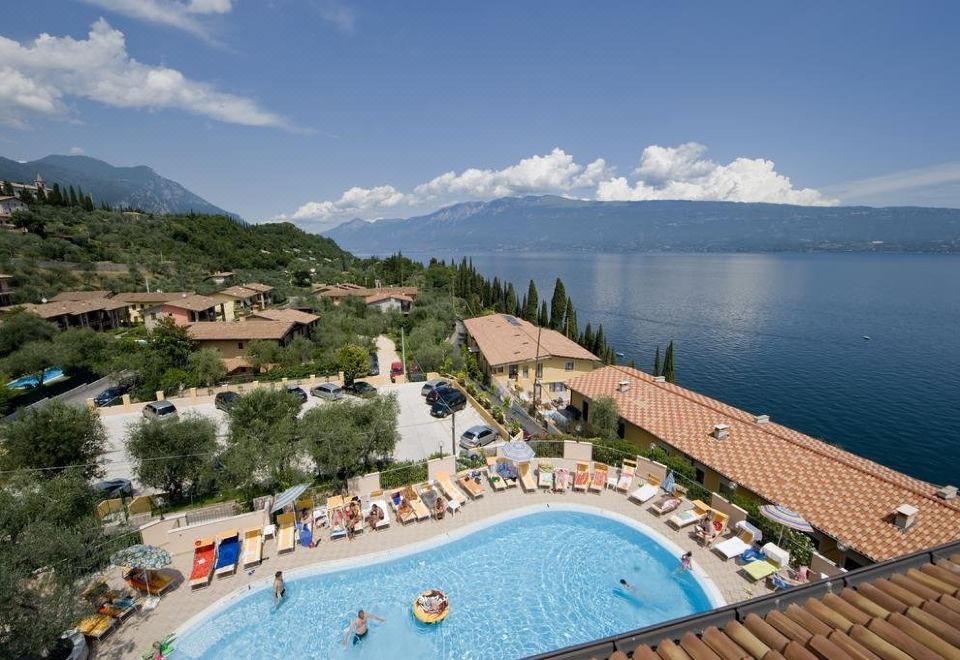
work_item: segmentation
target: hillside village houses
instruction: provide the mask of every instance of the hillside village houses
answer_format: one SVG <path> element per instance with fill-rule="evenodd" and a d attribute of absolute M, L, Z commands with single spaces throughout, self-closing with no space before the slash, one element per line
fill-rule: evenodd
<path fill-rule="evenodd" d="M 38 172 L 33 183 L 29 183 L 9 181 L 0 181 L 0 191 L 8 184 L 13 191 L 15 196 L 19 196 L 24 189 L 34 198 L 41 189 L 45 195 L 51 194 L 52 190 L 45 182 L 41 175 Z"/>
<path fill-rule="evenodd" d="M 173 320 L 178 326 L 184 326 L 197 322 L 227 321 L 223 303 L 211 297 L 195 294 L 163 302 L 157 305 L 145 309 L 141 312 L 147 329 L 152 330 L 161 318 L 167 317 Z"/>
<path fill-rule="evenodd" d="M 370 288 L 350 283 L 341 283 L 329 285 L 322 284 L 314 286 L 314 293 L 318 298 L 330 300 L 334 305 L 339 305 L 342 299 L 349 297 L 363 298 L 367 306 L 382 311 L 397 310 L 405 313 L 409 311 L 418 294 L 418 288 L 409 286 L 377 286 Z"/>
<path fill-rule="evenodd" d="M 28 206 L 22 201 L 16 197 L 12 196 L 0 196 L 0 220 L 8 221 L 15 211 L 27 210 Z"/>
<path fill-rule="evenodd" d="M 508 314 L 493 314 L 464 320 L 469 350 L 476 355 L 479 367 L 492 381 L 514 392 L 522 399 L 552 400 L 566 398 L 566 381 L 597 368 L 602 363 L 597 356 L 557 331 L 546 328 L 539 328 L 528 322 Z M 541 389 L 535 393 L 535 386 Z"/>
<path fill-rule="evenodd" d="M 256 340 L 276 342 L 280 346 L 286 346 L 293 337 L 306 332 L 306 325 L 290 320 L 247 319 L 242 321 L 226 322 L 196 322 L 187 326 L 187 332 L 201 349 L 212 349 L 220 354 L 228 373 L 249 368 L 250 364 L 246 356 L 246 348 L 249 343 Z"/>

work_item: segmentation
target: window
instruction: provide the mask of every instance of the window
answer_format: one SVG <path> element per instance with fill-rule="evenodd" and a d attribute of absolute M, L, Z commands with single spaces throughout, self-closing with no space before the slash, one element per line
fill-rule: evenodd
<path fill-rule="evenodd" d="M 238 342 L 238 349 L 243 350 L 244 346 L 243 342 Z"/>
<path fill-rule="evenodd" d="M 619 419 L 618 418 L 617 435 L 621 440 L 625 438 L 625 424 L 623 418 Z"/>
<path fill-rule="evenodd" d="M 566 390 L 564 383 L 560 382 L 549 383 L 550 391 L 553 392 L 558 392 L 562 393 Z"/>
<path fill-rule="evenodd" d="M 696 468 L 695 473 L 695 479 L 698 483 L 703 484 L 705 477 L 705 473 L 701 468 Z"/>
<path fill-rule="evenodd" d="M 574 370 L 574 361 L 566 361 L 565 363 L 565 367 L 564 367 L 566 371 L 570 371 Z"/>
<path fill-rule="evenodd" d="M 498 367 L 497 366 L 494 373 L 501 374 L 505 371 L 504 370 L 502 366 Z"/>
<path fill-rule="evenodd" d="M 522 375 L 524 379 L 528 379 L 529 377 L 529 367 L 525 365 L 525 366 L 522 367 Z"/>

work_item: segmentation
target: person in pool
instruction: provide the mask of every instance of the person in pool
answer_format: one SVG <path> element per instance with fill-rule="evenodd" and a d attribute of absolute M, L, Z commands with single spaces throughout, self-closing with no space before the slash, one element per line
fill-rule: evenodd
<path fill-rule="evenodd" d="M 681 556 L 680 560 L 680 564 L 677 570 L 680 571 L 686 571 L 692 569 L 692 552 L 688 551 Z"/>
<path fill-rule="evenodd" d="M 273 595 L 275 604 L 278 604 L 285 595 L 285 586 L 281 571 L 276 571 L 273 586 Z"/>
<path fill-rule="evenodd" d="M 619 583 L 623 589 L 627 591 L 633 595 L 639 595 L 639 591 L 636 586 L 628 582 L 624 579 L 620 579 Z"/>
<path fill-rule="evenodd" d="M 356 618 L 352 621 L 345 633 L 343 640 L 343 647 L 347 646 L 347 642 L 352 633 L 353 645 L 358 643 L 368 634 L 367 622 L 368 618 L 382 622 L 386 620 L 372 613 L 367 613 L 361 608 L 357 614 Z"/>

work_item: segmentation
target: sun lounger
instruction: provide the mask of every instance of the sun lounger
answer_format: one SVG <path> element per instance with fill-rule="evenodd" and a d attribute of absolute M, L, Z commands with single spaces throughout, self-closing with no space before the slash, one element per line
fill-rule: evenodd
<path fill-rule="evenodd" d="M 569 477 L 569 470 L 563 466 L 554 470 L 554 483 L 553 488 L 554 492 L 566 492 L 569 485 L 570 478 Z"/>
<path fill-rule="evenodd" d="M 681 503 L 681 499 L 668 494 L 663 496 L 658 500 L 652 504 L 650 508 L 656 513 L 661 516 L 671 512 L 678 508 Z"/>
<path fill-rule="evenodd" d="M 639 504 L 645 503 L 655 497 L 660 490 L 657 486 L 649 484 L 643 484 L 628 495 L 628 499 L 636 502 Z"/>
<path fill-rule="evenodd" d="M 416 489 L 424 506 L 430 511 L 431 515 L 433 515 L 437 500 L 441 498 L 440 494 L 429 483 L 422 483 L 417 486 Z M 444 504 L 444 510 L 446 507 Z"/>
<path fill-rule="evenodd" d="M 258 527 L 248 529 L 244 532 L 244 536 L 242 550 L 242 563 L 245 568 L 251 566 L 258 564 L 262 561 L 262 554 L 263 538 L 262 529 Z"/>
<path fill-rule="evenodd" d="M 195 588 L 209 585 L 213 572 L 215 557 L 215 540 L 211 538 L 209 539 L 199 539 L 195 541 L 195 547 L 191 573 L 189 580 L 189 584 L 191 588 Z"/>
<path fill-rule="evenodd" d="M 550 489 L 553 485 L 553 466 L 549 463 L 540 463 L 538 466 L 538 486 L 541 488 Z"/>
<path fill-rule="evenodd" d="M 740 530 L 736 536 L 725 540 L 713 546 L 713 550 L 722 556 L 726 559 L 731 559 L 741 555 L 747 550 L 752 547 L 753 539 L 753 534 L 745 530 Z"/>
<path fill-rule="evenodd" d="M 135 569 L 126 575 L 124 579 L 133 588 L 143 593 L 148 593 L 154 596 L 161 595 L 173 586 L 175 580 L 169 575 L 152 571 L 143 571 L 139 569 Z"/>
<path fill-rule="evenodd" d="M 502 458 L 496 459 L 495 467 L 496 473 L 503 481 L 507 488 L 518 486 L 518 471 L 511 461 Z"/>
<path fill-rule="evenodd" d="M 636 471 L 637 462 L 629 459 L 623 459 L 618 480 L 616 485 L 616 489 L 622 492 L 626 492 L 631 488 Z"/>
<path fill-rule="evenodd" d="M 382 511 L 383 516 L 376 524 L 376 530 L 388 528 L 390 524 L 386 502 L 382 498 L 382 491 L 375 491 L 376 497 L 373 492 L 366 508 L 362 512 L 363 524 L 368 525 L 367 520 L 373 507 L 376 506 Z"/>
<path fill-rule="evenodd" d="M 103 614 L 96 614 L 83 618 L 77 625 L 77 630 L 85 636 L 96 640 L 100 640 L 110 632 L 118 623 L 114 617 Z"/>
<path fill-rule="evenodd" d="M 290 552 L 294 550 L 296 543 L 296 529 L 295 516 L 293 512 L 280 513 L 277 517 L 277 527 L 276 536 L 278 553 Z"/>
<path fill-rule="evenodd" d="M 405 498 L 412 508 L 418 520 L 423 520 L 431 517 L 431 513 L 429 508 L 424 503 L 413 487 L 409 486 L 404 490 L 404 496 Z"/>
<path fill-rule="evenodd" d="M 236 572 L 240 551 L 239 533 L 237 529 L 221 534 L 219 540 L 217 556 L 214 570 L 217 576 L 234 575 Z"/>
<path fill-rule="evenodd" d="M 347 522 L 347 505 L 342 496 L 327 497 L 327 503 L 328 519 L 330 527 L 330 539 L 335 540 L 348 537 Z"/>
<path fill-rule="evenodd" d="M 473 499 L 480 497 L 482 497 L 485 491 L 478 478 L 472 478 L 471 471 L 468 471 L 463 473 L 459 474 L 457 481 L 458 485 Z"/>
<path fill-rule="evenodd" d="M 700 520 L 704 514 L 698 513 L 696 509 L 688 509 L 674 514 L 667 522 L 678 529 L 681 529 Z"/>
<path fill-rule="evenodd" d="M 467 500 L 461 491 L 454 486 L 450 479 L 450 475 L 445 472 L 437 472 L 435 480 L 446 497 L 451 501 L 457 502 L 458 507 L 464 505 Z"/>
<path fill-rule="evenodd" d="M 525 461 L 518 464 L 519 481 L 524 491 L 529 492 L 536 491 L 537 485 L 532 472 L 531 466 L 529 461 Z"/>
<path fill-rule="evenodd" d="M 594 470 L 589 487 L 589 491 L 599 492 L 603 491 L 607 485 L 608 467 L 602 463 L 594 463 Z"/>
<path fill-rule="evenodd" d="M 405 503 L 401 489 L 389 492 L 388 497 L 395 514 L 397 521 L 403 524 L 417 520 L 416 514 L 411 507 L 402 505 Z"/>
<path fill-rule="evenodd" d="M 498 475 L 496 473 L 495 467 L 489 467 L 486 471 L 488 479 L 492 488 L 496 491 L 501 491 L 506 490 L 507 486 L 503 479 Z"/>
<path fill-rule="evenodd" d="M 588 464 L 578 462 L 576 465 L 576 470 L 574 476 L 573 489 L 576 490 L 586 491 L 590 482 L 590 473 Z"/>
<path fill-rule="evenodd" d="M 762 580 L 775 573 L 779 570 L 779 566 L 769 560 L 758 560 L 750 562 L 743 566 L 743 570 L 754 582 Z"/>

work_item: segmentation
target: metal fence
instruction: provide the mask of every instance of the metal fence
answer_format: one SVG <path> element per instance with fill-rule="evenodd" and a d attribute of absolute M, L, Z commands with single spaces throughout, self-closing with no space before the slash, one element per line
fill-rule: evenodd
<path fill-rule="evenodd" d="M 191 526 L 206 523 L 231 517 L 237 514 L 237 507 L 235 502 L 228 502 L 187 512 L 184 517 L 182 526 Z"/>

